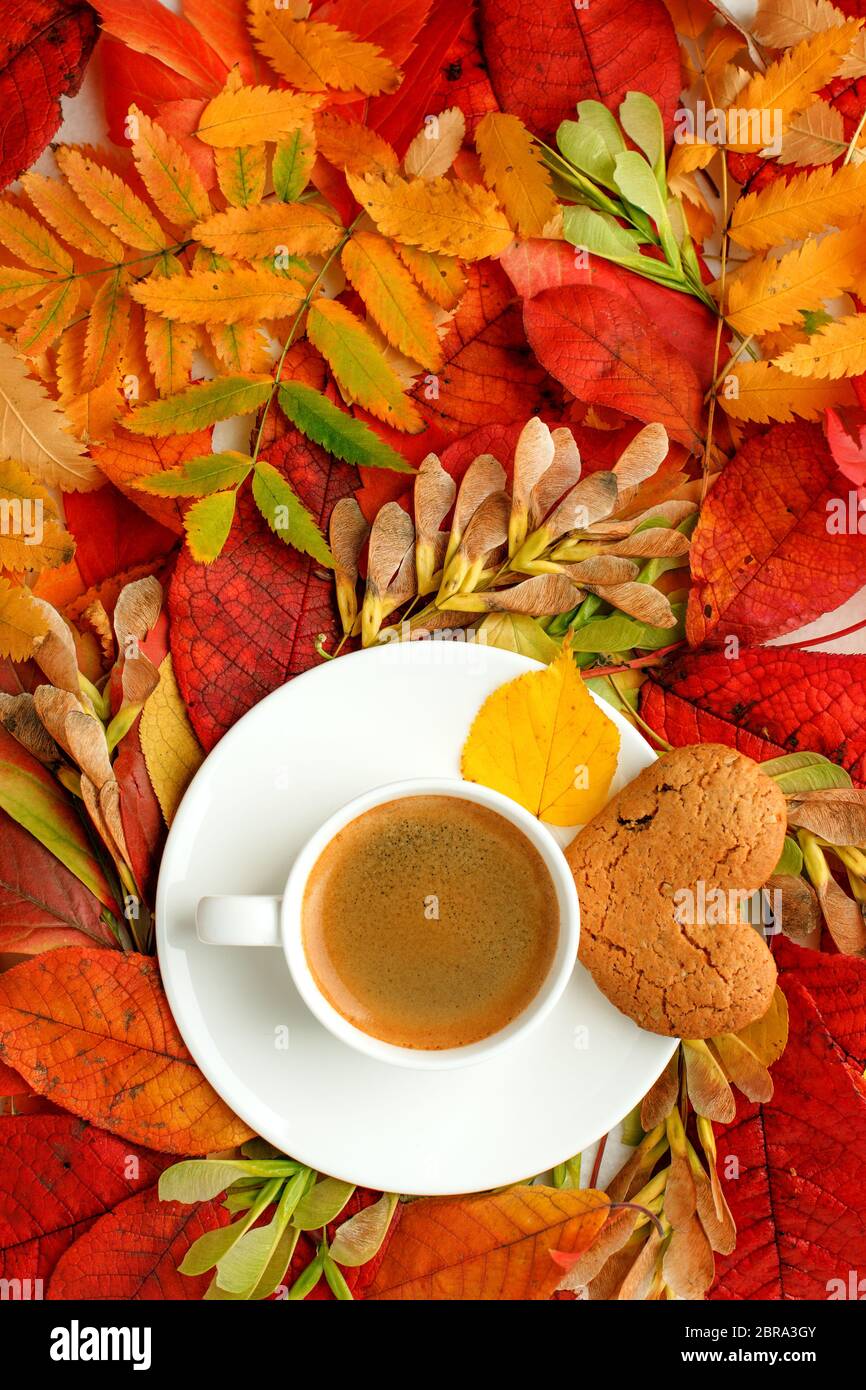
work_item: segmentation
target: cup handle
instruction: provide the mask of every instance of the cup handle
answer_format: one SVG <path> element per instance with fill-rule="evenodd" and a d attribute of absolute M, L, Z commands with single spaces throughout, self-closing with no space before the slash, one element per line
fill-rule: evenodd
<path fill-rule="evenodd" d="M 199 900 L 196 911 L 196 930 L 198 938 L 202 943 L 219 946 L 280 947 L 280 914 L 282 899 L 277 897 L 248 895 L 238 896 L 225 895 L 204 897 Z"/>

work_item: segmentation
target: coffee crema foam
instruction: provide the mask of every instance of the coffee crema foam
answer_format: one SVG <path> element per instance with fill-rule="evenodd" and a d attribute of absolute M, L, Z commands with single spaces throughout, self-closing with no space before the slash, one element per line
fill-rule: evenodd
<path fill-rule="evenodd" d="M 322 994 L 345 1019 L 369 1035 L 402 1047 L 435 1050 L 464 1046 L 491 1036 L 517 1017 L 532 1000 L 548 974 L 557 948 L 560 922 L 556 891 L 542 856 L 519 829 L 494 810 L 447 794 L 403 797 L 367 811 L 339 831 L 314 864 L 305 891 L 302 910 L 303 943 L 310 970 Z"/>

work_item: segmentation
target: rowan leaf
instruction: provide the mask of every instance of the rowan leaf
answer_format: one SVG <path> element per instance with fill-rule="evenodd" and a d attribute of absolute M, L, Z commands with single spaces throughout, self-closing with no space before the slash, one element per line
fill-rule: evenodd
<path fill-rule="evenodd" d="M 28 270 L 22 267 L 12 267 L 0 266 L 0 307 L 7 307 L 31 300 L 38 294 L 45 294 L 57 281 L 55 275 Z"/>
<path fill-rule="evenodd" d="M 96 291 L 88 320 L 83 361 L 83 376 L 81 387 L 84 392 L 94 391 L 115 369 L 124 349 L 129 329 L 129 317 L 130 303 L 127 272 L 119 268 L 106 276 Z"/>
<path fill-rule="evenodd" d="M 144 956 L 66 947 L 8 970 L 0 980 L 0 1051 L 40 1095 L 49 1092 L 57 1103 L 101 1127 L 164 1152 L 200 1154 L 241 1143 L 252 1133 L 224 1104 L 199 1072 L 182 1041 L 161 986 L 155 962 Z"/>
<path fill-rule="evenodd" d="M 163 660 L 159 668 L 160 683 L 145 704 L 141 717 L 139 736 L 148 772 L 159 802 L 166 824 L 170 825 L 188 784 L 203 760 L 203 753 L 193 731 L 175 677 L 170 653 Z"/>
<path fill-rule="evenodd" d="M 342 249 L 342 266 L 348 280 L 361 297 L 371 317 L 391 344 L 410 358 L 433 371 L 438 371 L 442 363 L 441 345 L 431 311 L 411 276 L 385 238 L 376 233 L 360 231 L 354 234 Z"/>
<path fill-rule="evenodd" d="M 67 326 L 75 313 L 80 297 L 81 285 L 78 279 L 69 278 L 58 282 L 31 312 L 19 328 L 16 339 L 19 351 L 26 356 L 37 357 L 57 339 Z"/>
<path fill-rule="evenodd" d="M 73 273 L 74 267 L 71 255 L 39 221 L 28 214 L 21 207 L 7 199 L 0 199 L 0 243 L 27 266 L 54 274 L 67 276 Z"/>
<path fill-rule="evenodd" d="M 842 113 L 827 101 L 818 100 L 790 120 L 782 139 L 782 148 L 778 157 L 778 163 L 783 166 L 793 165 L 804 166 L 830 164 L 846 151 L 847 143 L 845 137 Z"/>
<path fill-rule="evenodd" d="M 164 396 L 181 391 L 188 383 L 198 335 L 194 326 L 172 322 L 156 312 L 146 310 L 144 317 L 144 326 L 146 355 L 158 393 Z M 174 256 L 164 255 L 151 272 L 153 277 L 178 278 L 185 274 L 184 268 Z"/>
<path fill-rule="evenodd" d="M 225 90 L 208 102 L 201 115 L 196 133 L 199 139 L 215 148 L 237 148 L 273 141 L 308 124 L 318 104 L 318 100 L 297 93 L 266 86 L 241 86 L 234 90 Z"/>
<path fill-rule="evenodd" d="M 330 163 L 342 171 L 361 176 L 368 172 L 389 172 L 396 173 L 399 168 L 399 159 L 393 148 L 376 132 L 356 121 L 345 120 L 330 110 L 316 114 L 315 129 L 319 153 Z"/>
<path fill-rule="evenodd" d="M 36 480 L 48 486 L 58 486 L 69 493 L 101 486 L 102 478 L 92 459 L 82 457 L 85 448 L 66 431 L 66 419 L 62 411 L 46 392 L 42 384 L 27 374 L 27 366 L 8 343 L 0 341 L 0 458 L 13 459 L 24 465 Z"/>
<path fill-rule="evenodd" d="M 379 419 L 409 433 L 416 433 L 423 429 L 423 421 L 417 409 L 405 396 L 399 379 L 380 351 L 364 324 L 343 305 L 333 300 L 320 299 L 313 304 L 308 315 L 307 333 L 310 341 L 328 362 L 348 404 L 358 403 Z"/>
<path fill-rule="evenodd" d="M 382 468 L 400 472 L 413 473 L 411 465 L 366 424 L 340 409 L 319 391 L 300 382 L 281 383 L 278 394 L 279 403 L 284 413 L 303 434 L 325 449 L 328 453 L 356 466 Z"/>
<path fill-rule="evenodd" d="M 517 116 L 491 112 L 483 118 L 475 133 L 475 140 L 486 182 L 496 193 L 512 225 L 525 237 L 541 236 L 557 212 L 558 204 L 552 188 L 552 179 L 530 134 Z"/>
<path fill-rule="evenodd" d="M 260 203 L 264 193 L 267 175 L 267 151 L 264 143 L 237 149 L 216 149 L 214 153 L 218 184 L 228 203 L 234 206 L 246 208 Z"/>
<path fill-rule="evenodd" d="M 465 117 L 458 105 L 443 111 L 437 116 L 428 117 L 423 128 L 411 142 L 404 156 L 403 167 L 408 177 L 429 179 L 443 176 L 450 169 L 463 144 L 466 126 Z"/>
<path fill-rule="evenodd" d="M 861 20 L 852 20 L 818 34 L 796 45 L 763 72 L 755 75 L 737 95 L 736 104 L 741 111 L 772 111 L 778 120 L 786 122 L 788 118 L 808 105 L 810 101 L 838 72 L 862 25 Z M 767 142 L 760 141 L 729 143 L 729 148 L 740 150 L 758 150 Z"/>
<path fill-rule="evenodd" d="M 771 422 L 787 423 L 796 419 L 819 420 L 827 408 L 854 403 L 854 394 L 849 381 L 828 382 L 794 376 L 769 361 L 737 363 L 728 373 L 719 394 L 719 403 L 732 419 L 765 424 Z"/>
<path fill-rule="evenodd" d="M 476 717 L 463 748 L 460 771 L 466 779 L 501 791 L 550 824 L 571 826 L 586 823 L 605 805 L 617 762 L 620 742 L 617 728 L 596 704 L 586 688 L 568 646 L 544 671 L 528 673 L 500 687 L 485 701 Z"/>
<path fill-rule="evenodd" d="M 858 222 L 862 216 L 863 201 L 866 196 L 866 164 L 845 166 L 837 170 L 827 167 L 796 175 L 791 180 L 777 179 L 759 191 L 737 200 L 731 221 L 730 234 L 735 241 L 753 251 L 767 249 L 789 240 L 798 240 L 825 227 L 844 227 Z"/>
<path fill-rule="evenodd" d="M 179 433 L 190 433 L 204 428 L 218 421 L 254 411 L 268 399 L 273 385 L 271 377 L 227 376 L 194 384 L 182 392 L 139 408 L 124 423 L 126 428 L 137 434 L 168 435 Z"/>
<path fill-rule="evenodd" d="M 333 559 L 330 550 L 315 521 L 282 474 L 268 462 L 259 459 L 255 468 L 252 489 L 255 501 L 271 530 L 285 542 L 329 568 L 333 568 Z"/>
<path fill-rule="evenodd" d="M 272 179 L 275 193 L 281 201 L 290 203 L 295 201 L 305 189 L 309 181 L 317 153 L 315 135 L 311 122 L 301 126 L 277 144 L 272 163 Z"/>
<path fill-rule="evenodd" d="M 758 8 L 750 27 L 754 38 L 763 46 L 779 49 L 788 48 L 844 21 L 845 15 L 828 0 L 759 0 Z"/>
<path fill-rule="evenodd" d="M 153 276 L 134 285 L 131 290 L 134 300 L 175 322 L 205 324 L 211 321 L 230 323 L 280 317 L 297 311 L 304 302 L 306 291 L 298 281 L 277 277 L 267 269 L 238 267 L 210 272 L 194 272 L 182 280 Z"/>
<path fill-rule="evenodd" d="M 125 245 L 146 251 L 162 251 L 168 243 L 159 224 L 142 199 L 132 192 L 119 176 L 106 166 L 99 164 L 73 147 L 63 146 L 56 151 L 57 163 L 74 191 L 94 216 L 108 227 Z"/>
<path fill-rule="evenodd" d="M 834 297 L 849 289 L 856 290 L 866 284 L 866 244 L 858 227 L 851 227 L 817 240 L 809 240 L 799 249 L 790 252 L 777 261 L 757 256 L 727 284 L 727 318 L 733 327 L 742 334 L 771 332 L 785 324 L 795 322 L 802 308 L 816 306 L 820 300 Z"/>
<path fill-rule="evenodd" d="M 184 147 L 158 124 L 132 104 L 129 115 L 136 121 L 139 133 L 132 144 L 132 152 L 136 167 L 156 207 L 175 226 L 184 228 L 207 217 L 210 211 L 210 198 Z"/>
<path fill-rule="evenodd" d="M 193 235 L 205 245 L 220 255 L 250 260 L 261 257 L 274 257 L 285 252 L 298 255 L 327 252 L 335 246 L 343 229 L 323 211 L 308 204 L 273 202 L 250 208 L 232 208 L 214 215 L 193 227 Z"/>
<path fill-rule="evenodd" d="M 43 613 L 26 588 L 14 585 L 0 575 L 0 656 L 10 658 L 14 661 L 26 661 L 32 656 L 48 629 Z"/>
<path fill-rule="evenodd" d="M 85 205 L 72 190 L 63 178 L 52 178 L 32 171 L 22 176 L 21 184 L 31 201 L 45 220 L 70 246 L 108 264 L 123 260 L 123 244 L 105 225 L 92 215 Z"/>
<path fill-rule="evenodd" d="M 213 492 L 192 504 L 184 515 L 184 526 L 191 556 L 199 563 L 208 564 L 218 557 L 228 537 L 234 519 L 236 502 L 236 491 Z"/>
<path fill-rule="evenodd" d="M 425 294 L 441 307 L 450 311 L 456 308 L 466 288 L 466 278 L 458 259 L 424 251 L 417 248 L 397 244 L 395 248 L 399 257 Z"/>
<path fill-rule="evenodd" d="M 253 461 L 249 456 L 233 451 L 227 451 L 187 459 L 178 467 L 152 474 L 135 485 L 143 491 L 169 497 L 204 497 L 227 488 L 233 488 L 245 480 L 253 466 Z"/>
<path fill-rule="evenodd" d="M 20 465 L 12 460 L 0 461 L 0 508 L 6 521 L 0 533 L 0 568 L 15 572 L 59 566 L 71 560 L 75 546 L 73 539 L 57 520 L 56 507 L 51 495 L 38 485 Z"/>
<path fill-rule="evenodd" d="M 866 371 L 866 312 L 844 317 L 828 324 L 810 337 L 808 343 L 796 345 L 775 360 L 774 365 L 783 371 L 798 377 L 833 379 L 858 376 Z"/>
<path fill-rule="evenodd" d="M 398 241 L 425 251 L 457 256 L 466 260 L 476 260 L 495 255 L 509 245 L 513 235 L 507 219 L 491 192 L 479 184 L 452 181 L 446 178 L 408 180 L 393 174 L 367 174 L 363 178 L 347 172 L 347 180 L 356 199 L 366 210 L 382 233 Z"/>
<path fill-rule="evenodd" d="M 400 72 L 375 44 L 362 42 L 331 24 L 294 19 L 288 11 L 275 10 L 269 0 L 249 0 L 249 22 L 255 45 L 279 75 L 301 91 L 316 92 L 332 87 L 344 91 L 359 91 L 368 96 L 395 90 L 400 80 Z"/>

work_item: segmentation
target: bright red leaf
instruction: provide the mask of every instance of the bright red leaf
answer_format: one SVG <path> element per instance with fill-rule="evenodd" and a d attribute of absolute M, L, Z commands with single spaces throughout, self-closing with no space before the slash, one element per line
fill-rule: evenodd
<path fill-rule="evenodd" d="M 851 1064 L 862 1074 L 866 1066 L 866 959 L 838 953 L 820 952 L 799 946 L 781 934 L 773 941 L 773 953 L 781 976 L 791 975 L 806 989 L 819 1010 L 826 1027 Z"/>
<path fill-rule="evenodd" d="M 825 416 L 825 430 L 828 444 L 833 458 L 843 476 L 859 488 L 866 488 L 866 424 L 861 413 L 856 423 L 852 420 L 849 429 L 834 409 L 827 409 Z M 862 525 L 866 533 L 866 517 Z"/>
<path fill-rule="evenodd" d="M 430 111 L 436 113 L 456 105 L 462 110 L 466 120 L 467 134 L 471 140 L 477 125 L 483 116 L 499 108 L 490 80 L 481 47 L 477 12 L 473 12 L 449 50 L 441 67 L 439 83 L 430 100 Z"/>
<path fill-rule="evenodd" d="M 420 33 L 414 51 L 402 66 L 403 80 L 395 93 L 374 98 L 367 105 L 367 124 L 385 139 L 402 155 L 423 124 L 425 115 L 435 112 L 430 102 L 439 82 L 442 68 L 452 47 L 473 9 L 473 0 L 436 0 L 429 18 Z"/>
<path fill-rule="evenodd" d="M 140 565 L 161 560 L 174 549 L 178 541 L 177 534 L 145 514 L 110 483 L 94 492 L 68 494 L 63 498 L 67 525 L 76 542 L 75 560 L 85 586 L 94 586 L 114 575 L 123 573 Z"/>
<path fill-rule="evenodd" d="M 93 944 L 110 947 L 117 944 L 111 930 L 101 919 L 103 904 L 51 853 L 4 812 L 0 811 L 0 952 L 34 954 L 60 946 Z"/>
<path fill-rule="evenodd" d="M 175 14 L 158 0 L 96 0 L 104 31 L 121 41 L 129 48 L 140 54 L 153 56 L 172 70 L 206 92 L 215 92 L 223 86 L 229 68 L 192 24 L 181 15 Z M 188 84 L 185 94 L 190 95 Z"/>

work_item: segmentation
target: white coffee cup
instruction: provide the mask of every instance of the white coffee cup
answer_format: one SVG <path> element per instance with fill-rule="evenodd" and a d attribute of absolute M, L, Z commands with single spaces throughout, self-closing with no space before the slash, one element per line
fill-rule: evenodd
<path fill-rule="evenodd" d="M 199 899 L 196 915 L 197 936 L 204 944 L 225 947 L 281 947 L 296 989 L 312 1013 L 336 1038 L 369 1057 L 409 1068 L 435 1070 L 475 1064 L 498 1053 L 537 1026 L 553 1009 L 569 980 L 576 962 L 579 937 L 579 906 L 574 880 L 562 850 L 550 832 L 537 818 L 511 799 L 489 788 L 458 779 L 436 778 L 395 782 L 361 794 L 328 818 L 304 845 L 294 861 L 282 896 L 212 896 Z M 432 795 L 453 797 L 469 801 L 498 813 L 520 830 L 539 853 L 551 878 L 559 909 L 559 939 L 548 973 L 532 1000 L 514 1020 L 488 1038 L 460 1047 L 432 1050 L 403 1047 L 382 1041 L 358 1029 L 339 1013 L 322 994 L 309 967 L 302 938 L 302 904 L 309 875 L 328 843 L 349 823 L 376 806 L 405 797 Z"/>

